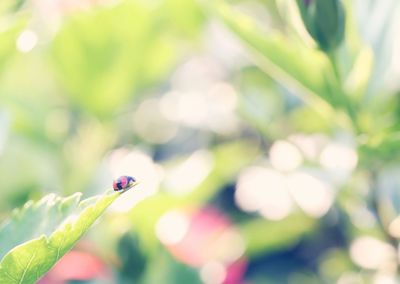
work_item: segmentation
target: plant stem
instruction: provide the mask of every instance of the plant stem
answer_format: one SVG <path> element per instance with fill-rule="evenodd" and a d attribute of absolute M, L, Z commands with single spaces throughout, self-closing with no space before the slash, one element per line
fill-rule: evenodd
<path fill-rule="evenodd" d="M 336 94 L 336 95 L 340 95 L 342 103 L 342 105 L 347 113 L 350 119 L 351 119 L 352 125 L 356 133 L 356 134 L 360 134 L 362 132 L 358 123 L 357 116 L 356 112 L 352 103 L 349 99 L 349 98 L 343 89 L 343 82 L 341 74 L 339 67 L 337 63 L 337 57 L 335 51 L 334 51 L 327 53 L 336 81 L 337 86 L 338 85 L 340 90 L 340 94 Z"/>
<path fill-rule="evenodd" d="M 333 51 L 329 53 L 328 52 L 328 57 L 332 67 L 334 73 L 339 85 L 342 85 L 342 79 L 341 75 L 337 62 L 337 57 L 335 52 Z"/>

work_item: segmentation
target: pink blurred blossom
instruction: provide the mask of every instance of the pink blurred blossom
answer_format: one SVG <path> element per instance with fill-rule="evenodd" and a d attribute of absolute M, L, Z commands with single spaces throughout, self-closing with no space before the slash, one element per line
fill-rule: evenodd
<path fill-rule="evenodd" d="M 71 280 L 80 280 L 103 279 L 110 279 L 110 272 L 102 260 L 90 253 L 82 251 L 74 250 L 67 253 L 38 283 L 41 284 L 61 284 L 66 283 Z"/>
<path fill-rule="evenodd" d="M 224 279 L 222 283 L 227 284 L 234 284 L 243 283 L 243 278 L 247 265 L 247 261 L 243 255 L 244 249 L 244 243 L 239 238 L 240 236 L 229 218 L 217 209 L 212 207 L 206 207 L 195 212 L 189 216 L 190 222 L 188 229 L 183 238 L 177 244 L 166 244 L 167 248 L 176 259 L 187 264 L 200 269 L 209 262 L 217 262 L 223 264 L 225 271 Z M 243 250 L 236 253 L 231 253 L 239 250 L 237 246 L 242 246 Z M 232 236 L 238 236 L 233 238 Z"/>

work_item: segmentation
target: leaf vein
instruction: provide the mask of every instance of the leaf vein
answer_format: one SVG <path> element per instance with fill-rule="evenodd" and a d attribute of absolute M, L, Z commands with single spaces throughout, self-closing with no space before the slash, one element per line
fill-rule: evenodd
<path fill-rule="evenodd" d="M 18 279 L 15 278 L 10 274 L 8 272 L 5 268 L 4 271 L 7 277 L 8 277 L 17 283 L 18 281 L 19 283 Z"/>
<path fill-rule="evenodd" d="M 57 252 L 56 261 L 58 261 L 60 256 L 60 252 L 65 241 L 66 235 L 67 234 L 63 234 L 62 240 L 58 248 L 57 247 Z"/>
<path fill-rule="evenodd" d="M 36 255 L 38 249 L 35 249 L 35 250 L 30 259 L 25 269 L 24 270 L 19 282 L 19 284 L 22 284 L 25 277 L 25 275 L 32 263 L 32 262 Z"/>

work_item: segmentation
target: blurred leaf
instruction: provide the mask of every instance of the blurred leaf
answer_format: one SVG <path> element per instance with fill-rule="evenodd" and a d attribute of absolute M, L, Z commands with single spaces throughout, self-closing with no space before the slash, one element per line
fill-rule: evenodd
<path fill-rule="evenodd" d="M 24 4 L 27 1 L 25 0 L 2 0 L 0 3 L 0 15 L 6 14 L 11 12 L 15 12 L 19 10 Z"/>
<path fill-rule="evenodd" d="M 33 283 L 46 273 L 65 253 L 71 249 L 74 245 L 100 216 L 104 211 L 120 194 L 115 192 L 105 194 L 102 196 L 91 198 L 79 202 L 81 194 L 78 193 L 66 198 L 57 197 L 53 194 L 45 197 L 36 203 L 30 202 L 25 205 L 21 210 L 15 212 L 13 216 L 8 222 L 4 224 L 0 231 L 0 241 L 1 245 L 0 252 L 2 259 L 0 263 L 0 283 Z"/>
<path fill-rule="evenodd" d="M 324 254 L 319 262 L 319 271 L 321 275 L 331 283 L 335 282 L 335 280 L 341 278 L 339 277 L 347 271 L 351 271 L 354 265 L 351 261 L 350 257 L 347 252 L 348 251 L 337 249 L 331 249 Z"/>
<path fill-rule="evenodd" d="M 140 282 L 146 284 L 158 283 L 169 284 L 184 283 L 197 284 L 204 283 L 200 279 L 199 275 L 196 269 L 190 267 L 176 261 L 164 250 L 160 247 L 157 255 L 151 263 L 151 267 L 149 267 L 143 281 Z"/>
<path fill-rule="evenodd" d="M 26 24 L 26 19 L 23 17 L 15 17 L 10 21 L 4 21 L 4 18 L 0 23 L 0 72 L 3 70 L 8 60 L 10 60 L 13 54 L 17 51 L 16 46 L 16 41 L 19 34 L 22 30 Z"/>
<path fill-rule="evenodd" d="M 367 168 L 372 169 L 376 169 L 385 165 L 386 166 L 389 164 L 398 162 L 400 158 L 400 154 L 398 150 L 399 145 L 400 141 L 400 132 L 383 131 L 376 134 L 370 136 L 366 142 L 361 144 L 359 148 L 360 156 L 360 164 Z"/>
<path fill-rule="evenodd" d="M 313 109 L 308 106 L 303 106 L 295 109 L 289 114 L 290 122 L 294 129 L 301 132 L 308 133 L 321 133 L 328 132 L 332 127 L 331 121 L 327 119 L 319 113 Z"/>
<path fill-rule="evenodd" d="M 268 34 L 262 33 L 253 20 L 242 14 L 234 11 L 227 5 L 222 4 L 217 7 L 217 14 L 235 34 L 241 38 L 254 52 L 256 57 L 256 63 L 266 72 L 276 80 L 286 85 L 298 87 L 302 90 L 324 99 L 330 101 L 328 88 L 325 80 L 327 75 L 330 71 L 329 66 L 329 62 L 323 53 L 306 47 L 294 41 L 290 41 L 280 34 L 275 32 Z M 321 105 L 321 101 L 312 101 L 325 110 L 327 107 L 326 103 Z"/>
<path fill-rule="evenodd" d="M 204 16 L 201 11 L 196 1 L 190 0 L 165 0 L 163 8 L 166 12 L 166 21 L 172 25 L 175 29 L 181 32 L 185 35 L 192 36 L 197 36 L 198 28 L 204 20 Z M 186 13 L 182 13 L 183 10 Z"/>
<path fill-rule="evenodd" d="M 168 38 L 160 37 L 163 27 L 158 25 L 157 14 L 144 6 L 128 2 L 107 9 L 99 9 L 83 14 L 77 14 L 70 18 L 55 38 L 53 51 L 55 67 L 59 73 L 59 78 L 66 88 L 73 101 L 90 112 L 100 115 L 112 114 L 118 108 L 127 102 L 137 87 L 160 73 L 164 73 L 174 55 L 173 50 Z"/>
<path fill-rule="evenodd" d="M 279 122 L 281 117 L 286 115 L 284 107 L 284 97 L 277 90 L 276 85 L 273 81 L 268 79 L 260 69 L 253 67 L 251 68 L 241 69 L 236 79 L 238 87 L 240 91 L 239 94 L 242 94 L 239 107 L 240 115 L 266 137 L 274 137 L 278 136 L 283 127 Z"/>
<path fill-rule="evenodd" d="M 16 207 L 22 206 L 26 202 L 26 198 L 33 197 L 42 189 L 44 192 L 49 191 L 51 186 L 55 190 L 59 190 L 59 178 L 57 174 L 57 170 L 56 157 L 51 152 L 49 148 L 45 148 L 43 144 L 33 143 L 26 137 L 17 135 L 12 132 L 8 136 L 0 161 L 0 171 L 3 177 L 7 177 L 7 182 L 0 185 L 1 198 L 0 199 L 0 205 L 1 211 L 10 210 Z M 16 171 L 24 174 L 22 179 L 20 174 L 16 174 Z"/>
<path fill-rule="evenodd" d="M 216 7 L 217 15 L 250 49 L 253 53 L 255 59 L 255 63 L 265 72 L 286 87 L 293 87 L 300 91 L 297 95 L 308 94 L 301 98 L 315 109 L 321 115 L 340 124 L 348 125 L 350 119 L 353 123 L 353 127 L 358 128 L 356 121 L 356 112 L 351 102 L 341 88 L 341 83 L 335 74 L 335 67 L 325 54 L 315 49 L 311 49 L 288 37 L 284 37 L 282 33 L 272 32 L 266 34 L 261 31 L 253 20 L 241 13 L 236 12 L 222 1 Z M 341 116 L 333 118 L 333 114 L 340 109 L 344 110 L 348 116 L 347 117 Z"/>
<path fill-rule="evenodd" d="M 397 61 L 393 59 L 395 47 L 394 43 L 394 39 L 397 38 L 399 23 L 398 11 L 400 7 L 400 1 L 381 1 L 377 2 L 372 0 L 366 0 L 364 1 L 355 1 L 354 4 L 358 13 L 357 17 L 358 31 L 364 42 L 373 49 L 374 57 L 374 64 L 371 77 L 368 82 L 367 97 L 371 98 L 375 96 L 379 93 L 378 91 L 388 83 L 387 78 L 388 72 L 394 69 L 392 64 Z"/>
<path fill-rule="evenodd" d="M 255 256 L 269 252 L 273 252 L 282 249 L 295 245 L 303 237 L 308 233 L 310 233 L 316 224 L 316 221 L 302 214 L 293 214 L 288 217 L 278 222 L 263 220 L 265 219 L 256 219 L 245 223 L 239 227 L 247 243 L 247 254 L 251 256 Z"/>
<path fill-rule="evenodd" d="M 165 4 L 164 10 L 156 5 L 146 5 L 137 1 L 127 1 L 111 7 L 98 9 L 84 13 L 78 13 L 69 18 L 55 38 L 53 45 L 53 60 L 60 79 L 70 96 L 73 103 L 89 112 L 102 116 L 112 115 L 135 95 L 139 89 L 147 86 L 164 76 L 170 68 L 181 48 L 178 44 L 178 38 L 183 37 L 179 32 L 179 28 L 186 30 L 183 34 L 192 34 L 196 32 L 201 21 L 193 1 L 168 0 Z M 176 8 L 182 9 L 181 4 L 187 9 L 183 15 Z"/>
<path fill-rule="evenodd" d="M 365 47 L 358 52 L 358 55 L 346 80 L 344 88 L 345 88 L 347 93 L 352 95 L 356 99 L 359 101 L 362 99 L 367 87 L 372 74 L 374 61 L 372 49 Z"/>

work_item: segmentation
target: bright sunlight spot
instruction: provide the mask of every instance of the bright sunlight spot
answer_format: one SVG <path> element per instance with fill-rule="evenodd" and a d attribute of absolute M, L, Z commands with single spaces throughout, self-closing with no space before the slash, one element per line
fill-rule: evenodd
<path fill-rule="evenodd" d="M 211 171 L 213 167 L 213 157 L 208 151 L 204 150 L 198 150 L 191 155 L 185 160 L 181 163 L 166 172 L 165 177 L 165 184 L 168 191 L 175 194 L 180 195 L 186 194 L 191 191 L 197 186 L 208 176 Z"/>
<path fill-rule="evenodd" d="M 226 270 L 223 264 L 219 262 L 215 261 L 212 261 L 208 262 L 201 268 L 200 273 L 201 278 L 204 284 L 222 284 L 226 276 Z"/>
<path fill-rule="evenodd" d="M 384 242 L 374 238 L 367 236 L 356 238 L 351 245 L 350 250 L 350 255 L 352 259 L 355 263 L 363 268 L 368 269 L 375 269 L 382 268 L 386 265 L 391 263 L 396 257 L 396 252 L 394 248 L 388 244 Z"/>
<path fill-rule="evenodd" d="M 163 244 L 168 245 L 174 245 L 179 243 L 183 239 L 185 235 L 188 230 L 190 222 L 187 215 L 181 212 L 175 211 L 171 211 L 162 216 L 158 221 L 156 225 L 156 234 L 158 238 Z"/>
<path fill-rule="evenodd" d="M 18 50 L 23 53 L 26 53 L 32 50 L 36 45 L 38 41 L 38 39 L 37 35 L 34 31 L 30 30 L 26 30 L 22 32 L 17 39 L 16 45 Z"/>
<path fill-rule="evenodd" d="M 272 145 L 269 154 L 271 165 L 276 169 L 282 171 L 290 171 L 295 169 L 301 165 L 303 161 L 302 155 L 298 149 L 292 144 L 286 141 L 278 140 Z"/>
<path fill-rule="evenodd" d="M 313 217 L 321 217 L 328 211 L 332 204 L 334 197 L 333 189 L 331 188 L 329 184 L 307 173 L 303 172 L 298 172 L 292 174 L 288 176 L 288 186 L 291 194 L 298 205 L 301 208 L 308 214 Z"/>
<path fill-rule="evenodd" d="M 236 188 L 235 197 L 236 202 L 241 209 L 248 212 L 253 212 L 258 211 L 263 216 L 268 219 L 275 220 L 279 220 L 287 216 L 292 211 L 292 200 L 288 192 L 284 176 L 277 171 L 261 167 L 252 167 L 245 170 L 239 177 Z"/>

